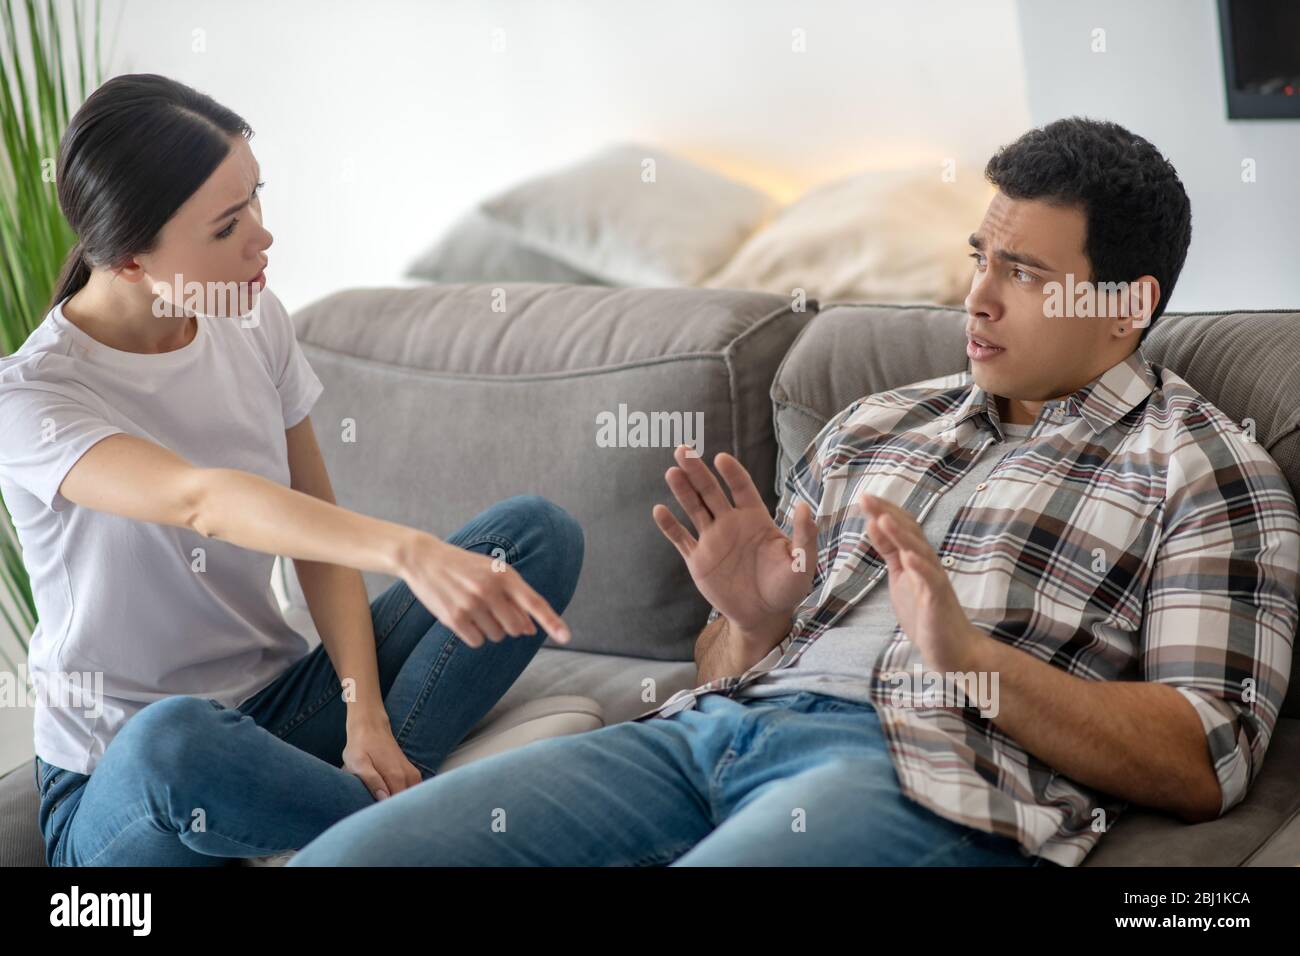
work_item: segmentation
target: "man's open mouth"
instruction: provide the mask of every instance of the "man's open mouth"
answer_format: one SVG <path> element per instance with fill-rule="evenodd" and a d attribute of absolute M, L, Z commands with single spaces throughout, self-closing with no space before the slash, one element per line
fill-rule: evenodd
<path fill-rule="evenodd" d="M 1004 352 L 1005 348 L 988 342 L 977 337 L 968 335 L 967 356 L 974 360 L 981 361 L 989 359 Z"/>

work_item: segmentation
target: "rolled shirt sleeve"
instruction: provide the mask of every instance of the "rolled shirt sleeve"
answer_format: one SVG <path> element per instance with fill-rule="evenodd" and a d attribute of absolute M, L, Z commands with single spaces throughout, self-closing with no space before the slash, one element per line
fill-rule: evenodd
<path fill-rule="evenodd" d="M 1234 434 L 1224 434 L 1224 440 L 1186 446 L 1182 461 L 1171 462 L 1170 477 L 1179 483 L 1167 491 L 1164 528 L 1145 602 L 1141 662 L 1144 679 L 1171 685 L 1188 699 L 1201 719 L 1210 759 L 1222 790 L 1220 816 L 1242 800 L 1258 774 L 1287 691 L 1297 619 L 1297 591 L 1300 586 L 1300 526 L 1295 499 L 1283 474 L 1261 449 Z"/>
<path fill-rule="evenodd" d="M 1177 685 L 1176 689 L 1191 702 L 1200 720 L 1209 748 L 1210 755 L 1221 789 L 1220 817 L 1244 798 L 1254 777 L 1255 769 L 1262 760 L 1271 732 L 1271 724 L 1265 727 L 1259 717 L 1249 708 L 1214 696 L 1203 690 Z"/>

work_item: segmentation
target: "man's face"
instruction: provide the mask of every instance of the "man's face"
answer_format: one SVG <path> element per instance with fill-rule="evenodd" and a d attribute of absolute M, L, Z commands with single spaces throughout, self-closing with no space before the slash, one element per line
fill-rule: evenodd
<path fill-rule="evenodd" d="M 994 395 L 1015 400 L 1038 403 L 1065 396 L 1083 386 L 1133 351 L 1140 331 L 1129 318 L 1075 317 L 1067 276 L 1072 274 L 1075 287 L 1092 280 L 1091 266 L 1085 253 L 1086 221 L 1084 210 L 1078 205 L 1057 205 L 1038 200 L 1016 200 L 996 192 L 977 231 L 971 237 L 975 267 L 970 292 L 965 301 L 967 312 L 968 354 L 975 383 Z M 1051 282 L 1060 283 L 1064 290 L 1054 299 L 1066 309 L 1065 315 L 1052 314 Z M 969 340 L 970 336 L 1001 348 L 995 351 L 980 348 Z M 1117 335 L 1120 325 L 1128 331 Z"/>

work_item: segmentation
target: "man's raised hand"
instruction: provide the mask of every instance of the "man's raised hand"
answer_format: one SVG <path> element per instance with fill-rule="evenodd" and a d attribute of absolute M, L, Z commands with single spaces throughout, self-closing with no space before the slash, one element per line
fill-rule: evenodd
<path fill-rule="evenodd" d="M 817 560 L 817 532 L 812 510 L 802 501 L 795 508 L 793 541 L 776 525 L 746 469 L 733 456 L 720 452 L 713 461 L 731 492 L 734 505 L 705 463 L 681 445 L 674 452 L 676 466 L 667 470 L 665 480 L 693 526 L 697 536 L 693 536 L 665 505 L 656 505 L 652 512 L 655 523 L 681 554 L 700 593 L 735 627 L 752 634 L 774 634 L 788 628 L 792 612 L 810 591 Z"/>

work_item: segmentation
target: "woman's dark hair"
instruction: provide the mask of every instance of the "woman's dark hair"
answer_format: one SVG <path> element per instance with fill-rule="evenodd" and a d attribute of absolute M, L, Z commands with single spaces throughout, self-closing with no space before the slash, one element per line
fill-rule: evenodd
<path fill-rule="evenodd" d="M 251 138 L 253 130 L 240 116 L 189 86 L 157 74 L 123 74 L 106 81 L 94 91 L 72 117 L 61 141 L 56 171 L 57 193 L 62 212 L 78 239 L 66 259 L 47 310 L 82 288 L 89 278 L 92 266 L 111 268 L 155 248 L 161 228 L 229 154 L 233 134 Z"/>
<path fill-rule="evenodd" d="M 1143 342 L 1164 310 L 1184 263 L 1191 239 L 1191 202 L 1174 168 L 1149 141 L 1113 122 L 1070 117 L 1030 131 L 998 151 L 987 163 L 984 176 L 1008 198 L 1081 205 L 1086 218 L 1085 252 L 1092 266 L 1092 282 L 1130 282 L 1147 273 L 1159 281 L 1160 299 L 1139 339 Z"/>

